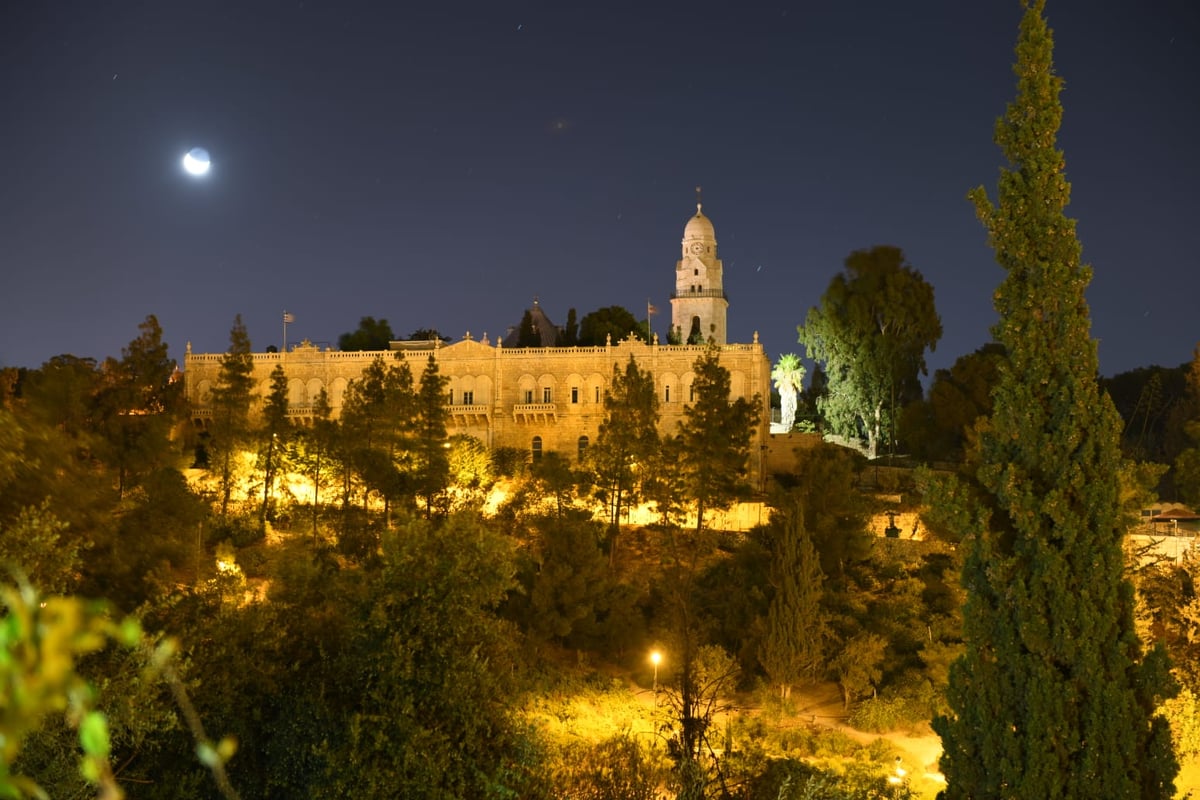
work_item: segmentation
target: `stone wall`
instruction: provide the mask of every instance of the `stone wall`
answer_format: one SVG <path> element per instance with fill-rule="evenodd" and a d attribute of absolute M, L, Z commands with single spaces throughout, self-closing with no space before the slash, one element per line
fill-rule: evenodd
<path fill-rule="evenodd" d="M 623 369 L 631 357 L 654 378 L 660 404 L 660 431 L 675 434 L 691 396 L 694 363 L 706 352 L 706 346 L 666 345 L 629 340 L 600 347 L 540 348 L 507 348 L 489 343 L 485 336 L 481 342 L 468 338 L 450 345 L 395 343 L 395 350 L 373 352 L 323 350 L 306 343 L 284 353 L 255 353 L 253 377 L 261 399 L 269 393 L 271 370 L 282 363 L 289 380 L 289 414 L 300 424 L 310 423 L 318 392 L 326 390 L 335 418 L 340 414 L 345 389 L 376 358 L 403 359 L 418 381 L 431 354 L 437 361 L 440 373 L 449 379 L 447 409 L 450 419 L 449 432 L 471 434 L 491 448 L 510 447 L 536 452 L 558 451 L 574 459 L 595 439 L 603 416 L 603 395 L 611 383 L 614 367 Z M 758 420 L 752 435 L 750 466 L 754 488 L 762 489 L 768 445 L 770 365 L 761 343 L 718 345 L 719 362 L 730 372 L 732 397 L 757 400 Z M 223 354 L 193 354 L 189 348 L 184 360 L 186 393 L 197 425 L 203 428 L 209 415 L 208 396 L 217 380 Z"/>
<path fill-rule="evenodd" d="M 811 433 L 792 432 L 784 434 L 770 434 L 766 443 L 765 460 L 766 475 L 770 476 L 776 474 L 800 472 L 800 464 L 805 452 L 822 444 L 823 440 L 821 434 Z"/>

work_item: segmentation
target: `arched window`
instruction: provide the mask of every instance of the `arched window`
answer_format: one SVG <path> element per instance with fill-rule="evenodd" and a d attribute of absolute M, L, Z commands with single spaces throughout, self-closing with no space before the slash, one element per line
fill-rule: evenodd
<path fill-rule="evenodd" d="M 542 456 L 542 438 L 539 436 L 534 436 L 532 440 L 531 452 L 533 461 L 536 462 L 540 460 Z"/>
<path fill-rule="evenodd" d="M 581 461 L 589 444 L 589 439 L 587 435 L 581 435 L 578 439 L 577 447 L 578 449 L 578 457 Z"/>
<path fill-rule="evenodd" d="M 670 386 L 668 385 L 664 387 L 664 403 L 670 403 L 671 398 L 670 397 Z"/>

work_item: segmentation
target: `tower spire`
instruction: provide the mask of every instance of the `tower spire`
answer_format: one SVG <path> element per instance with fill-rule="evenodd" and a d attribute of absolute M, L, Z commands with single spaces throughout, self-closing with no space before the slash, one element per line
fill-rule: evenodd
<path fill-rule="evenodd" d="M 702 202 L 702 188 L 699 184 L 695 188 L 696 193 L 697 207 L 697 214 L 701 214 Z"/>

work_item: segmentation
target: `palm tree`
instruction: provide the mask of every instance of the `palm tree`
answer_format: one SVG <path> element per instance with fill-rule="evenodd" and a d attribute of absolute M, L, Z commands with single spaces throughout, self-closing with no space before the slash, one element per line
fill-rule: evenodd
<path fill-rule="evenodd" d="M 783 354 L 772 370 L 771 377 L 781 397 L 781 424 L 784 431 L 790 431 L 794 425 L 797 406 L 797 398 L 802 385 L 805 370 L 798 356 L 794 354 Z"/>

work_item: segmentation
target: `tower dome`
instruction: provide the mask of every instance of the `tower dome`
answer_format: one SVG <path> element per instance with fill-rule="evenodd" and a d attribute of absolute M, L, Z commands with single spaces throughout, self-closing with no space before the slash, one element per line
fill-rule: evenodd
<path fill-rule="evenodd" d="M 711 221 L 702 212 L 702 204 L 697 202 L 697 207 L 696 214 L 689 219 L 685 227 L 684 236 L 684 241 L 701 240 L 715 241 L 715 230 Z"/>
<path fill-rule="evenodd" d="M 718 256 L 715 230 L 711 221 L 703 214 L 702 206 L 697 196 L 696 213 L 686 223 L 681 246 L 681 258 L 676 262 L 675 289 L 671 296 L 672 312 L 672 335 L 678 343 L 701 344 L 710 342 L 721 345 L 726 344 L 726 312 L 728 301 L 723 288 L 723 264 Z"/>

